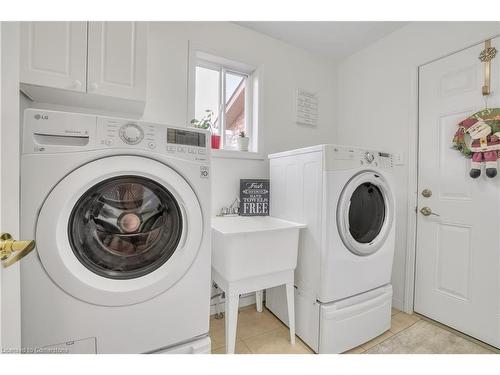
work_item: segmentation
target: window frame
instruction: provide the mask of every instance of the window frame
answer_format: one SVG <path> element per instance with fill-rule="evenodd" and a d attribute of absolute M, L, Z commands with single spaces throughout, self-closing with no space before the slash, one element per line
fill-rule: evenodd
<path fill-rule="evenodd" d="M 263 157 L 259 154 L 260 142 L 257 122 L 258 98 L 257 91 L 253 88 L 258 85 L 258 71 L 255 67 L 196 49 L 190 47 L 189 60 L 188 111 L 188 119 L 195 118 L 196 71 L 197 67 L 214 70 L 220 72 L 219 83 L 219 97 L 220 103 L 219 114 L 219 129 L 221 137 L 221 145 L 220 149 L 212 149 L 212 155 L 220 157 L 251 158 L 260 159 Z M 225 136 L 226 124 L 226 118 L 225 114 L 226 106 L 226 73 L 245 77 L 246 81 L 245 88 L 245 130 L 249 139 L 249 151 L 240 151 L 233 147 L 227 148 Z"/>

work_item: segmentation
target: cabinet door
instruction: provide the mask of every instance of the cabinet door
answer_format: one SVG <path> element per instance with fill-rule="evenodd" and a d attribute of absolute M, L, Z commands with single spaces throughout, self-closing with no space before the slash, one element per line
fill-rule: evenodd
<path fill-rule="evenodd" d="M 22 22 L 20 36 L 20 81 L 24 83 L 83 92 L 86 92 L 86 65 L 87 43 L 87 22 Z"/>
<path fill-rule="evenodd" d="M 90 22 L 88 40 L 88 93 L 97 94 L 134 100 L 144 101 L 146 97 L 147 24 L 143 22 Z"/>

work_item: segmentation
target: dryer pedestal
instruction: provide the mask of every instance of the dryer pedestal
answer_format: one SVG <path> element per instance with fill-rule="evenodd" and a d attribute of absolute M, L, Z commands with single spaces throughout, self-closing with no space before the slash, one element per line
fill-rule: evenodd
<path fill-rule="evenodd" d="M 388 285 L 351 297 L 330 303 L 320 303 L 308 297 L 306 293 L 296 289 L 295 302 L 296 328 L 296 334 L 317 353 L 324 354 L 333 354 L 342 353 L 358 346 L 380 335 L 391 328 L 392 285 Z M 281 287 L 266 290 L 266 307 L 286 325 L 288 321 L 284 292 Z"/>
<path fill-rule="evenodd" d="M 380 335 L 390 329 L 391 321 L 392 286 L 387 284 L 386 286 L 335 302 L 325 304 L 321 304 L 320 311 L 319 353 L 324 354 L 341 353 L 356 347 Z"/>

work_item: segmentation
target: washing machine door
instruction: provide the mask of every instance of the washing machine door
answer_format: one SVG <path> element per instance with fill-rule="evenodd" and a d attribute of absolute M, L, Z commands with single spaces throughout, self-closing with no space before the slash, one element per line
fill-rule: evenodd
<path fill-rule="evenodd" d="M 384 243 L 391 228 L 394 216 L 394 209 L 393 196 L 388 183 L 382 175 L 374 171 L 365 170 L 353 176 L 344 187 L 339 199 L 337 209 L 337 223 L 339 234 L 346 248 L 355 255 L 366 256 L 376 253 Z"/>
<path fill-rule="evenodd" d="M 36 236 L 39 258 L 49 277 L 62 289 L 74 297 L 93 304 L 112 306 L 135 304 L 150 299 L 167 290 L 184 276 L 198 254 L 203 233 L 203 224 L 201 208 L 195 193 L 183 177 L 166 165 L 148 158 L 136 156 L 113 156 L 91 162 L 77 169 L 61 180 L 49 194 L 42 207 L 37 221 Z"/>

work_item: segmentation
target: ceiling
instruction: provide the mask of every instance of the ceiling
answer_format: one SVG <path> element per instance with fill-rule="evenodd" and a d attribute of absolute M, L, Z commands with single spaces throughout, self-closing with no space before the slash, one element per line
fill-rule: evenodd
<path fill-rule="evenodd" d="M 254 22 L 235 22 L 239 25 L 245 27 L 304 49 L 316 54 L 335 60 L 340 60 L 360 50 L 390 33 L 406 25 L 409 22 L 378 22 L 366 21 L 348 22 L 332 21 L 322 22 L 256 21 Z"/>

